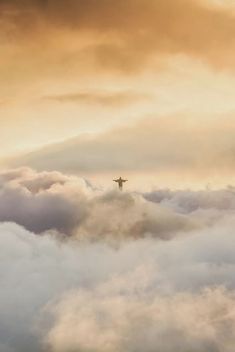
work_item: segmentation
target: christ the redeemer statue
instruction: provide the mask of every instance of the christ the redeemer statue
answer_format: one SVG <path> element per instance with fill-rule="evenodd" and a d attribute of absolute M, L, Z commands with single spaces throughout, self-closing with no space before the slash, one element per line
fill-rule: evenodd
<path fill-rule="evenodd" d="M 122 192 L 123 188 L 123 183 L 127 182 L 128 180 L 121 179 L 123 178 L 121 176 L 119 179 L 113 180 L 114 182 L 118 183 L 120 191 L 121 190 Z"/>

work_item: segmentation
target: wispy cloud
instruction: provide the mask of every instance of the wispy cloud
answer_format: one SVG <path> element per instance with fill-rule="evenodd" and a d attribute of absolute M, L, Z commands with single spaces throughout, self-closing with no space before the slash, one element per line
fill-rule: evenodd
<path fill-rule="evenodd" d="M 94 104 L 104 106 L 116 107 L 120 106 L 124 106 L 136 103 L 143 100 L 150 100 L 152 96 L 142 93 L 133 92 L 129 91 L 124 92 L 84 92 L 74 93 L 51 95 L 42 97 L 42 100 L 47 101 L 63 103 L 73 103 Z"/>
<path fill-rule="evenodd" d="M 9 165 L 18 166 L 29 165 L 36 168 L 63 171 L 100 173 L 123 171 L 143 171 L 172 172 L 176 175 L 185 172 L 192 176 L 198 174 L 201 178 L 204 174 L 212 178 L 215 173 L 222 176 L 231 172 L 234 166 L 234 152 L 235 148 L 234 139 L 235 124 L 232 116 L 228 116 L 223 119 L 219 117 L 208 118 L 206 123 L 196 118 L 191 119 L 185 116 L 177 116 L 175 117 L 161 117 L 153 119 L 144 119 L 133 125 L 115 129 L 99 134 L 91 134 L 79 137 L 60 143 L 49 146 L 8 161 Z"/>

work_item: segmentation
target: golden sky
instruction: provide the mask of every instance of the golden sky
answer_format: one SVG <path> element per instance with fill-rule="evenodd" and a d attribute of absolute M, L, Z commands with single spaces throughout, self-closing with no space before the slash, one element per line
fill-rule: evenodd
<path fill-rule="evenodd" d="M 26 165 L 45 170 L 50 169 L 76 173 L 90 177 L 99 183 L 121 173 L 131 178 L 135 184 L 149 182 L 150 186 L 161 185 L 186 186 L 211 184 L 215 186 L 234 182 L 235 124 L 234 114 L 235 110 L 235 4 L 229 0 L 51 0 L 0 0 L 0 88 L 1 148 L 0 157 L 11 166 Z"/>

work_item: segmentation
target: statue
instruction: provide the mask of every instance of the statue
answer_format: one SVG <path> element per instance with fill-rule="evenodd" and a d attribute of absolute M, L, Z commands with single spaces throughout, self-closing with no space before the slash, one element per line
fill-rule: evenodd
<path fill-rule="evenodd" d="M 120 191 L 121 190 L 122 192 L 123 188 L 123 183 L 127 182 L 129 180 L 122 179 L 122 177 L 118 178 L 120 179 L 112 180 L 117 183 L 118 183 Z"/>

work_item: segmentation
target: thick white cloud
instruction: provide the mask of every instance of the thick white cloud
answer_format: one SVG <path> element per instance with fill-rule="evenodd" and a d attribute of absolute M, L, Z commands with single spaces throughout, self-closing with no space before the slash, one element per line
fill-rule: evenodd
<path fill-rule="evenodd" d="M 94 188 L 83 180 L 58 173 L 37 173 L 29 169 L 7 171 L 1 174 L 0 213 L 2 221 L 11 220 L 12 223 L 0 222 L 0 352 L 68 352 L 81 351 L 88 352 L 150 351 L 173 352 L 177 349 L 183 352 L 233 352 L 235 320 L 234 306 L 235 302 L 235 238 L 234 234 L 235 212 L 233 189 L 200 192 L 163 190 L 143 195 L 115 192 L 103 192 Z M 38 235 L 12 222 L 17 222 L 29 228 L 28 218 L 32 227 L 44 226 L 45 231 Z M 63 237 L 57 233 L 62 230 L 71 236 Z M 3 213 L 4 205 L 8 212 Z M 9 218 L 3 218 L 8 213 Z"/>
<path fill-rule="evenodd" d="M 151 352 L 158 351 L 166 352 L 178 350 L 182 352 L 214 352 L 219 351 L 232 352 L 235 340 L 234 330 L 235 326 L 234 294 L 229 293 L 222 290 L 210 290 L 197 294 L 177 294 L 172 297 L 156 296 L 151 298 L 147 295 L 141 296 L 134 291 L 125 295 L 121 292 L 129 283 L 129 279 L 117 289 L 107 293 L 109 287 L 105 285 L 94 292 L 81 292 L 69 296 L 60 303 L 56 311 L 58 322 L 50 333 L 48 339 L 53 351 L 58 352 L 87 351 L 108 351 L 119 352 L 123 351 L 138 352 L 147 351 Z"/>
<path fill-rule="evenodd" d="M 198 191 L 184 190 L 173 191 L 169 189 L 155 191 L 145 194 L 146 199 L 159 204 L 172 208 L 176 211 L 184 213 L 191 213 L 200 210 L 206 210 L 215 209 L 221 212 L 235 211 L 235 188 L 228 185 L 226 189 L 214 190 L 207 189 Z"/>
<path fill-rule="evenodd" d="M 45 172 L 39 173 L 23 168 L 2 173 L 0 177 L 1 181 L 0 198 L 0 221 L 8 221 L 15 222 L 34 232 L 39 233 L 49 230 L 54 230 L 67 235 L 73 235 L 79 238 L 97 239 L 108 238 L 137 238 L 149 235 L 164 239 L 169 239 L 177 233 L 192 230 L 200 226 L 200 222 L 190 218 L 186 215 L 179 214 L 146 200 L 140 195 L 113 191 L 109 192 L 99 192 L 81 178 L 65 176 L 57 172 Z"/>
<path fill-rule="evenodd" d="M 129 192 L 105 191 L 96 189 L 86 181 L 77 177 L 64 175 L 58 172 L 36 172 L 28 168 L 4 171 L 0 175 L 0 221 L 14 222 L 23 226 L 28 230 L 39 234 L 46 231 L 54 231 L 66 236 L 73 236 L 81 240 L 105 240 L 115 243 L 129 239 L 136 239 L 146 237 L 152 237 L 164 240 L 168 240 L 178 235 L 186 234 L 197 229 L 215 226 L 216 223 L 226 221 L 227 217 L 232 223 L 234 221 L 235 201 L 235 193 L 232 187 L 215 191 L 206 190 L 198 191 L 181 191 L 161 190 L 143 195 Z"/>
<path fill-rule="evenodd" d="M 20 352 L 43 351 L 59 351 L 63 352 L 76 351 L 154 351 L 158 349 L 164 352 L 173 352 L 175 347 L 184 351 L 206 352 L 211 351 L 231 352 L 235 342 L 234 331 L 235 318 L 234 311 L 235 298 L 234 293 L 235 245 L 234 224 L 226 223 L 211 229 L 197 231 L 193 235 L 168 241 L 156 241 L 152 239 L 144 239 L 136 241 L 128 241 L 117 250 L 103 243 L 90 243 L 84 244 L 72 241 L 60 242 L 52 235 L 37 236 L 14 224 L 0 224 L 1 265 L 0 270 L 1 283 L 0 298 L 0 338 L 2 351 Z"/>
<path fill-rule="evenodd" d="M 22 169 L 10 171 L 2 174 L 1 180 L 0 199 L 0 220 L 16 222 L 30 230 L 39 233 L 51 229 L 70 234 L 79 222 L 85 216 L 86 196 L 88 192 L 85 181 L 78 179 L 69 178 L 58 173 L 45 173 L 37 174 L 29 169 Z"/>

